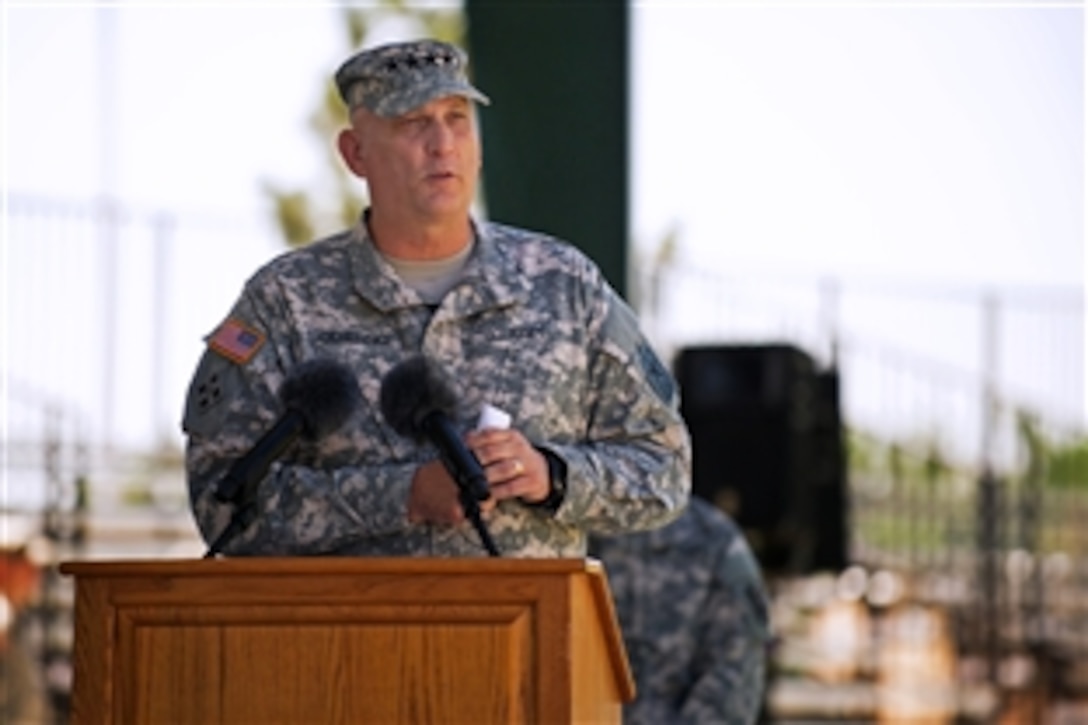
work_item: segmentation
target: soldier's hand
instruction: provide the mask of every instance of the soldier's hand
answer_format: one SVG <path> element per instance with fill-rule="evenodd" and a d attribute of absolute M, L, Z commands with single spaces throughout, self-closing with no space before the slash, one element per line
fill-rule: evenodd
<path fill-rule="evenodd" d="M 466 438 L 467 443 L 482 465 L 490 487 L 492 500 L 499 501 L 511 498 L 517 498 L 530 503 L 540 502 L 548 496 L 551 486 L 547 462 L 543 455 L 516 429 L 504 429 L 490 428 L 469 433 Z"/>
<path fill-rule="evenodd" d="M 408 502 L 408 517 L 410 522 L 456 525 L 464 522 L 466 518 L 461 504 L 459 488 L 447 471 L 440 460 L 434 460 L 419 467 L 414 475 Z M 492 497 L 479 503 L 481 512 L 485 514 L 495 507 L 496 499 Z"/>

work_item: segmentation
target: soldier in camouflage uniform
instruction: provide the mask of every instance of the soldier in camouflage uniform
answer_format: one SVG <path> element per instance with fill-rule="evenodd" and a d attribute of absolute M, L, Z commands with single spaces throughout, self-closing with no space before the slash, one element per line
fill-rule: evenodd
<path fill-rule="evenodd" d="M 604 563 L 637 687 L 636 699 L 624 706 L 624 725 L 748 724 L 756 722 L 760 714 L 770 636 L 768 606 L 759 566 L 740 529 L 725 513 L 703 499 L 694 496 L 685 512 L 671 524 L 655 530 L 613 537 L 590 536 L 590 553 Z"/>
<path fill-rule="evenodd" d="M 547 235 L 470 218 L 482 158 L 473 102 L 488 101 L 466 78 L 464 53 L 442 42 L 414 41 L 365 50 L 343 64 L 335 77 L 352 122 L 336 139 L 345 164 L 368 184 L 371 204 L 356 227 L 277 257 L 253 275 L 225 319 L 211 335 L 190 387 L 184 418 L 191 507 L 202 535 L 211 542 L 226 528 L 235 507 L 216 500 L 216 483 L 282 415 L 277 390 L 297 365 L 312 358 L 330 358 L 348 365 L 359 382 L 364 403 L 343 426 L 318 441 L 300 440 L 272 465 L 255 491 L 253 522 L 222 548 L 223 554 L 482 556 L 488 554 L 460 504 L 457 486 L 431 447 L 399 436 L 383 418 L 379 403 L 382 379 L 398 362 L 423 353 L 458 383 L 457 427 L 484 469 L 491 495 L 481 506 L 485 523 L 502 557 L 584 556 L 587 531 L 615 533 L 658 526 L 674 518 L 689 500 L 691 443 L 678 411 L 678 388 L 641 333 L 633 313 L 588 258 L 572 246 Z M 513 416 L 508 429 L 470 430 L 485 403 Z"/>

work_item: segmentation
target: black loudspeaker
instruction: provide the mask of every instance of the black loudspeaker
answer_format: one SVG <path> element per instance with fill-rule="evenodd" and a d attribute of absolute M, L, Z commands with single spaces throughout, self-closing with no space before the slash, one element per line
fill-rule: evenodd
<path fill-rule="evenodd" d="M 739 345 L 683 348 L 676 357 L 674 371 L 681 390 L 681 411 L 691 434 L 693 450 L 693 494 L 710 501 L 729 513 L 746 532 L 754 551 L 767 571 L 797 573 L 840 568 L 846 564 L 846 480 L 837 374 L 820 371 L 810 355 L 791 345 Z"/>
<path fill-rule="evenodd" d="M 808 480 L 811 489 L 809 518 L 813 533 L 813 552 L 808 562 L 810 570 L 825 570 L 840 571 L 848 565 L 850 548 L 849 529 L 850 503 L 848 493 L 848 472 L 844 424 L 841 413 L 839 375 L 835 369 L 817 374 L 815 418 L 810 453 L 812 457 L 811 475 Z"/>

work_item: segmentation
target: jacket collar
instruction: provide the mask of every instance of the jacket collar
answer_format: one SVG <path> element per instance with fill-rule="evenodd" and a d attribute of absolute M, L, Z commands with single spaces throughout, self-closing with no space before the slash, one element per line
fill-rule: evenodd
<path fill-rule="evenodd" d="M 530 280 L 516 253 L 516 242 L 506 238 L 499 229 L 487 223 L 471 220 L 475 244 L 475 248 L 466 266 L 461 280 L 443 301 L 442 307 L 451 308 L 455 316 L 466 316 L 488 309 L 509 306 L 528 299 L 531 285 Z M 385 312 L 400 308 L 424 305 L 423 301 L 416 292 L 402 283 L 391 266 L 378 251 L 364 221 L 365 213 L 349 233 L 353 284 L 360 295 L 377 308 Z"/>

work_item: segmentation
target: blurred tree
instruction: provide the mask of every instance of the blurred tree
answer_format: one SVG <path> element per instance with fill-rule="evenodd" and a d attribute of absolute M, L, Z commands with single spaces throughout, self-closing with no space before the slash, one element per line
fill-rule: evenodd
<path fill-rule="evenodd" d="M 338 155 L 334 141 L 336 133 L 347 124 L 347 114 L 330 73 L 316 107 L 310 114 L 309 125 L 327 160 L 327 187 L 324 183 L 316 190 L 287 187 L 265 180 L 261 189 L 272 202 L 275 220 L 288 246 L 301 246 L 317 238 L 354 224 L 367 202 L 365 191 L 346 169 Z M 367 7 L 342 7 L 340 11 L 347 42 L 345 57 L 354 50 L 362 47 L 378 33 L 394 28 L 395 40 L 426 36 L 464 45 L 464 14 L 459 3 L 437 8 L 408 0 L 378 0 Z"/>
<path fill-rule="evenodd" d="M 1088 440 L 1081 435 L 1061 442 L 1050 440 L 1040 431 L 1036 419 L 1022 411 L 1018 416 L 1018 430 L 1021 442 L 1026 451 L 1027 457 L 1025 476 L 1041 480 L 1046 485 L 1058 488 L 1088 488 Z"/>
<path fill-rule="evenodd" d="M 928 443 L 923 466 L 925 480 L 931 493 L 937 490 L 940 483 L 944 481 L 950 470 L 950 466 L 940 444 L 940 438 L 935 438 Z"/>
<path fill-rule="evenodd" d="M 884 470 L 880 441 L 873 435 L 857 428 L 849 427 L 845 429 L 846 454 L 850 469 L 862 473 L 871 473 Z"/>
<path fill-rule="evenodd" d="M 1088 487 L 1088 441 L 1082 439 L 1052 448 L 1049 453 L 1047 480 L 1049 484 L 1058 487 Z"/>
<path fill-rule="evenodd" d="M 1045 483 L 1050 448 L 1038 429 L 1037 420 L 1025 411 L 1019 411 L 1016 416 L 1018 433 L 1027 459 L 1023 476 L 1025 482 L 1029 484 Z"/>

